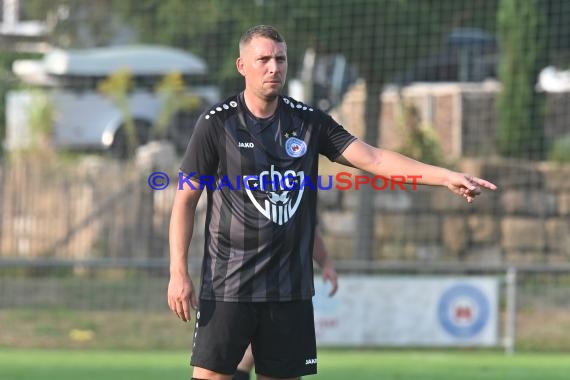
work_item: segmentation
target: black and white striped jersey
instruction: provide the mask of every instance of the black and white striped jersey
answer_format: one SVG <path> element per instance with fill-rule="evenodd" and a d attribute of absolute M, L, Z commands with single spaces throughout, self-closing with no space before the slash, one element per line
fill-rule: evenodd
<path fill-rule="evenodd" d="M 181 170 L 186 181 L 180 181 L 179 186 L 191 186 L 190 177 L 208 193 L 204 252 L 200 298 L 209 300 L 254 302 L 309 299 L 314 295 L 312 253 L 316 215 L 318 179 L 318 157 L 320 153 L 334 161 L 355 138 L 327 114 L 288 97 L 280 96 L 276 113 L 268 119 L 256 118 L 248 111 L 241 93 L 210 109 L 199 118 L 182 162 Z"/>

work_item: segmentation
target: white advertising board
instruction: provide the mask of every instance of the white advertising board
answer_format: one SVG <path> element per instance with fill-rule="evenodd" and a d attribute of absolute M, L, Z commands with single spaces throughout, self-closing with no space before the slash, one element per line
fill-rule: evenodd
<path fill-rule="evenodd" d="M 318 346 L 492 346 L 498 344 L 498 280 L 493 277 L 428 277 L 406 276 L 344 276 L 339 277 L 339 289 L 335 297 L 329 297 L 330 286 L 323 283 L 321 278 L 315 276 L 315 288 L 316 294 L 313 300 L 315 312 L 315 323 Z"/>

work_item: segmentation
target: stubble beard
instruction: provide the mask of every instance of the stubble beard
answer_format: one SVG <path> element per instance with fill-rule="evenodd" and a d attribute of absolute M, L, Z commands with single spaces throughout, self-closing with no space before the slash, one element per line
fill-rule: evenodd
<path fill-rule="evenodd" d="M 275 101 L 278 97 L 281 92 L 282 88 L 282 86 L 281 85 L 278 89 L 270 91 L 260 91 L 260 96 L 264 101 L 269 102 Z"/>

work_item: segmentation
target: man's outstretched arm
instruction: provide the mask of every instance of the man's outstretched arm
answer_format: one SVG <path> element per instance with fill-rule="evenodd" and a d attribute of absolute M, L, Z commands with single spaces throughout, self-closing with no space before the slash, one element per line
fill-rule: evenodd
<path fill-rule="evenodd" d="M 463 173 L 456 172 L 442 167 L 426 164 L 395 152 L 371 146 L 360 140 L 354 140 L 345 150 L 336 162 L 363 170 L 376 175 L 381 175 L 388 178 L 403 177 L 407 179 L 412 178 L 417 184 L 444 186 L 455 193 L 466 198 L 470 204 L 481 191 L 481 187 L 494 190 L 498 187 L 486 180 Z"/>

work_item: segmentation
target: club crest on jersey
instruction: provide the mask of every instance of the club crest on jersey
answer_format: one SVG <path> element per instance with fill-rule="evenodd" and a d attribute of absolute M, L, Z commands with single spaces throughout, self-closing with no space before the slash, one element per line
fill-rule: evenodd
<path fill-rule="evenodd" d="M 244 188 L 249 198 L 258 211 L 268 219 L 278 225 L 282 225 L 288 222 L 298 209 L 304 192 L 303 186 L 299 186 L 304 182 L 304 171 L 287 170 L 283 173 L 280 172 L 272 165 L 270 169 L 262 172 L 258 175 L 244 176 Z"/>
<path fill-rule="evenodd" d="M 306 152 L 307 151 L 307 147 L 306 143 L 302 140 L 295 137 L 291 137 L 286 140 L 285 147 L 286 153 L 291 157 L 295 158 L 303 156 Z"/>

